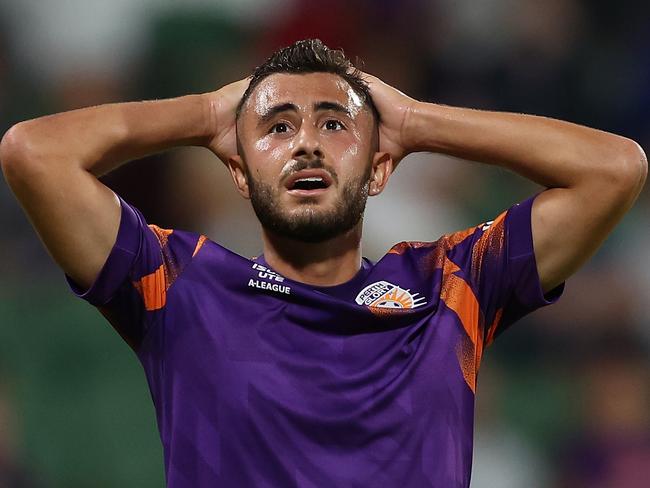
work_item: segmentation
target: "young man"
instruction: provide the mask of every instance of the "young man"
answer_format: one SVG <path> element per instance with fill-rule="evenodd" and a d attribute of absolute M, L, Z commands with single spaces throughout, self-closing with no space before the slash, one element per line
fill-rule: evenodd
<path fill-rule="evenodd" d="M 468 487 L 471 464 L 475 381 L 483 350 L 500 332 L 523 315 L 558 298 L 564 280 L 589 258 L 632 204 L 646 179 L 647 163 L 642 149 L 630 139 L 561 121 L 527 115 L 485 112 L 418 102 L 373 77 L 356 71 L 342 54 L 312 40 L 297 43 L 274 54 L 248 78 L 211 93 L 167 100 L 98 106 L 21 122 L 4 135 L 0 155 L 5 176 L 52 256 L 64 270 L 75 293 L 97 306 L 138 355 L 150 384 L 164 451 L 167 484 L 171 487 L 426 487 Z M 509 168 L 548 188 L 484 224 L 428 242 L 399 242 L 376 264 L 361 257 L 362 218 L 367 196 L 380 194 L 397 164 L 408 152 L 438 152 Z M 263 254 L 253 261 L 235 254 L 200 235 L 148 225 L 141 213 L 100 183 L 96 177 L 131 159 L 178 145 L 205 145 L 228 165 L 238 192 L 250 199 L 263 228 Z"/>

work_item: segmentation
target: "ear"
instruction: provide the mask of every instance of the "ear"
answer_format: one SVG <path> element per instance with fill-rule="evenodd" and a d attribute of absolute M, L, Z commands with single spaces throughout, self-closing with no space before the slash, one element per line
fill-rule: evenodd
<path fill-rule="evenodd" d="M 247 175 L 244 168 L 244 163 L 240 155 L 236 154 L 228 157 L 228 161 L 227 165 L 236 188 L 242 197 L 249 199 L 250 197 Z"/>
<path fill-rule="evenodd" d="M 388 181 L 394 169 L 392 157 L 388 152 L 376 152 L 373 157 L 372 168 L 369 189 L 369 196 L 375 196 L 382 192 Z"/>

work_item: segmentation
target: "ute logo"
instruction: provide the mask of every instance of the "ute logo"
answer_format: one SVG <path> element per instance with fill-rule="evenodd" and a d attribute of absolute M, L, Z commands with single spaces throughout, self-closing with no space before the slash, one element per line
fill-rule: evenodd
<path fill-rule="evenodd" d="M 424 297 L 418 297 L 419 293 L 411 293 L 409 289 L 404 289 L 392 283 L 383 280 L 371 284 L 364 288 L 357 296 L 355 300 L 357 304 L 380 308 L 403 309 L 407 309 L 416 308 L 427 303 Z"/>
<path fill-rule="evenodd" d="M 257 263 L 253 263 L 251 268 L 257 271 L 257 279 L 249 279 L 248 285 L 249 287 L 272 291 L 285 294 L 290 294 L 291 290 L 290 286 L 282 285 L 285 279 L 284 277 L 262 265 Z"/>

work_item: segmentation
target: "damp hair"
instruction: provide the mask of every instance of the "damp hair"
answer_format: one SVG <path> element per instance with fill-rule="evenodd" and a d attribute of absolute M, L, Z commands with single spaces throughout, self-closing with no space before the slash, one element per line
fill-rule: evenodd
<path fill-rule="evenodd" d="M 374 117 L 375 121 L 379 122 L 380 117 L 371 97 L 368 83 L 362 78 L 360 69 L 349 59 L 345 55 L 342 49 L 331 49 L 318 39 L 308 39 L 298 41 L 273 53 L 264 63 L 256 67 L 252 73 L 250 82 L 237 107 L 236 115 L 239 119 L 242 108 L 252 93 L 262 80 L 273 74 L 280 73 L 296 74 L 319 73 L 331 73 L 337 75 L 347 82 L 364 103 L 368 105 Z M 356 64 L 360 64 L 359 59 Z"/>

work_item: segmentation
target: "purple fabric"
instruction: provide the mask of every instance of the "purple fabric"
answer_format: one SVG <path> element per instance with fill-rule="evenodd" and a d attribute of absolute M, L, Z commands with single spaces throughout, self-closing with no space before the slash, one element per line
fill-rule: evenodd
<path fill-rule="evenodd" d="M 85 293 L 70 281 L 74 293 L 97 305 L 135 351 L 143 366 L 153 398 L 163 447 L 167 486 L 172 488 L 225 487 L 468 487 L 471 468 L 474 404 L 471 376 L 475 372 L 460 352 L 471 346 L 457 303 L 470 298 L 480 305 L 481 328 L 500 315 L 518 317 L 550 302 L 542 294 L 536 271 L 530 231 L 531 199 L 511 209 L 501 226 L 482 226 L 429 243 L 399 243 L 375 264 L 365 259 L 355 278 L 337 287 L 315 287 L 285 279 L 270 269 L 263 257 L 249 261 L 207 239 L 201 248 L 199 235 L 176 230 L 161 236 L 148 227 L 140 212 L 124 202 L 118 240 L 95 284 Z M 162 266 L 165 272 L 166 293 L 161 307 L 143 300 L 142 284 Z"/>
<path fill-rule="evenodd" d="M 116 290 L 122 283 L 130 270 L 139 250 L 141 234 L 133 230 L 141 228 L 144 222 L 139 212 L 127 204 L 120 197 L 121 209 L 121 218 L 117 240 L 98 277 L 89 289 L 84 290 L 67 275 L 65 277 L 74 294 L 96 306 L 104 305 L 114 294 Z"/>
<path fill-rule="evenodd" d="M 517 284 L 515 293 L 525 309 L 532 309 L 554 303 L 562 293 L 564 284 L 552 290 L 545 296 L 540 284 L 533 247 L 531 223 L 530 217 L 534 196 L 521 204 L 514 205 L 507 214 L 510 220 L 508 238 L 508 258 L 510 265 L 510 274 L 517 277 Z"/>

